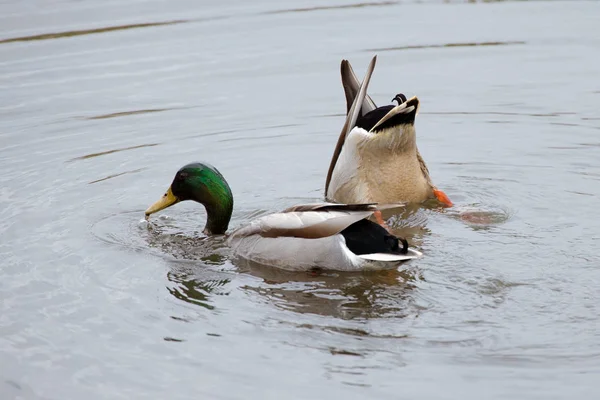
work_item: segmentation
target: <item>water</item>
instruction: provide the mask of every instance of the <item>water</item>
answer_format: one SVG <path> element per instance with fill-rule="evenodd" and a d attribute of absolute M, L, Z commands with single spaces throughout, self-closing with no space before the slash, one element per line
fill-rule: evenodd
<path fill-rule="evenodd" d="M 452 399 L 592 399 L 600 371 L 599 272 L 600 120 L 598 2 L 383 2 L 358 5 L 341 1 L 286 2 L 100 1 L 10 1 L 0 4 L 0 379 L 1 399 L 131 399 L 168 398 L 244 399 L 391 398 Z M 300 202 L 321 200 L 328 163 L 344 119 L 345 103 L 339 76 L 340 59 L 348 58 L 361 78 L 373 53 L 379 56 L 369 92 L 378 104 L 387 104 L 397 92 L 418 96 L 423 104 L 417 122 L 418 143 L 435 182 L 457 205 L 448 211 L 416 206 L 389 222 L 426 255 L 402 270 L 363 274 L 294 274 L 247 265 L 232 265 L 225 244 L 202 236 L 204 213 L 196 204 L 180 204 L 152 220 L 151 230 L 139 223 L 144 209 L 163 193 L 179 166 L 198 159 L 216 165 L 229 181 L 236 200 L 232 228 L 253 217 Z"/>

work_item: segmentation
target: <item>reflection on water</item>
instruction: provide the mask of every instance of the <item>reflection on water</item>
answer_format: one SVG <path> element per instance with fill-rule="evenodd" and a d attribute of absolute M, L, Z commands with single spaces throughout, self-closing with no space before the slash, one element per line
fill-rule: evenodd
<path fill-rule="evenodd" d="M 410 293 L 414 287 L 413 281 L 424 278 L 416 268 L 358 273 L 292 273 L 241 261 L 236 261 L 239 271 L 261 278 L 263 282 L 259 285 L 245 285 L 240 289 L 266 297 L 273 305 L 284 310 L 300 313 L 307 313 L 343 319 L 394 317 L 401 318 L 407 314 L 416 312 L 412 306 Z"/>
<path fill-rule="evenodd" d="M 171 285 L 167 289 L 170 294 L 177 299 L 212 310 L 216 307 L 210 303 L 209 297 L 213 295 L 225 295 L 229 292 L 226 291 L 228 285 L 232 280 L 228 277 L 215 277 L 213 271 L 201 271 L 205 267 L 196 264 L 192 266 L 186 265 L 179 265 L 171 269 L 167 274 L 167 278 Z"/>
<path fill-rule="evenodd" d="M 422 280 L 423 276 L 417 268 L 359 273 L 292 273 L 262 266 L 241 260 L 236 260 L 237 271 L 260 279 L 259 283 L 245 284 L 237 288 L 230 272 L 219 272 L 204 263 L 183 264 L 171 263 L 171 269 L 166 275 L 171 284 L 167 289 L 170 294 L 177 299 L 212 310 L 216 307 L 211 299 L 214 295 L 227 295 L 232 289 L 240 289 L 266 299 L 268 303 L 284 310 L 305 314 L 312 314 L 343 319 L 391 317 L 401 318 L 409 314 L 413 315 L 419 310 L 413 305 L 411 294 L 416 280 Z"/>

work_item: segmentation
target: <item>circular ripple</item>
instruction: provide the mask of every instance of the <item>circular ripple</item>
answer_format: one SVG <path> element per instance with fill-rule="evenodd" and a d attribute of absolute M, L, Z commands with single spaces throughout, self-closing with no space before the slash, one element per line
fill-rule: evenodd
<path fill-rule="evenodd" d="M 511 212 L 507 208 L 503 208 L 495 206 L 478 204 L 474 204 L 470 205 L 460 205 L 447 210 L 446 214 L 451 217 L 459 220 L 475 228 L 483 228 L 501 224 L 509 220 L 511 216 Z"/>
<path fill-rule="evenodd" d="M 202 224 L 196 212 L 192 217 L 189 213 L 179 213 L 172 216 L 162 214 L 146 222 L 142 217 L 144 212 L 137 210 L 110 215 L 93 224 L 91 230 L 93 235 L 103 242 L 124 247 L 131 250 L 149 252 L 156 255 L 181 260 L 188 260 L 201 261 L 211 264 L 222 264 L 228 256 L 227 247 L 223 236 L 208 237 L 202 233 Z"/>

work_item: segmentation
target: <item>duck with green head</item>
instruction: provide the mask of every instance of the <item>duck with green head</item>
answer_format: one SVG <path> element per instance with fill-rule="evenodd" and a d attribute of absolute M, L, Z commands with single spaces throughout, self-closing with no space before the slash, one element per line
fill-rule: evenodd
<path fill-rule="evenodd" d="M 420 257 L 421 253 L 408 247 L 406 240 L 394 236 L 377 224 L 367 220 L 375 211 L 403 206 L 401 204 L 379 205 L 374 203 L 364 204 L 353 204 L 317 203 L 297 205 L 256 219 L 232 232 L 227 239 L 234 255 L 261 264 L 288 270 L 309 270 L 315 268 L 330 270 L 352 271 L 393 268 L 408 260 Z M 209 164 L 197 162 L 183 166 L 176 174 L 166 193 L 146 210 L 146 217 L 182 201 L 191 200 L 204 205 L 207 217 L 204 233 L 208 235 L 226 235 L 233 209 L 233 196 L 227 181 L 217 169 Z"/>

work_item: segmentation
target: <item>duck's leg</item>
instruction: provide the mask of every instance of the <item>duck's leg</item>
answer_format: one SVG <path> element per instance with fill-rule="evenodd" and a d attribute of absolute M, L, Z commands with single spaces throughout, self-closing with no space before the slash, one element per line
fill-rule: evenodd
<path fill-rule="evenodd" d="M 375 216 L 376 222 L 389 232 L 391 232 L 390 229 L 385 222 L 382 216 L 382 214 L 380 210 L 376 210 L 378 211 L 374 211 L 373 215 Z"/>
<path fill-rule="evenodd" d="M 453 205 L 452 201 L 449 198 L 444 192 L 438 189 L 434 189 L 433 191 L 434 195 L 437 199 L 439 201 L 443 204 L 448 207 L 452 207 Z"/>

